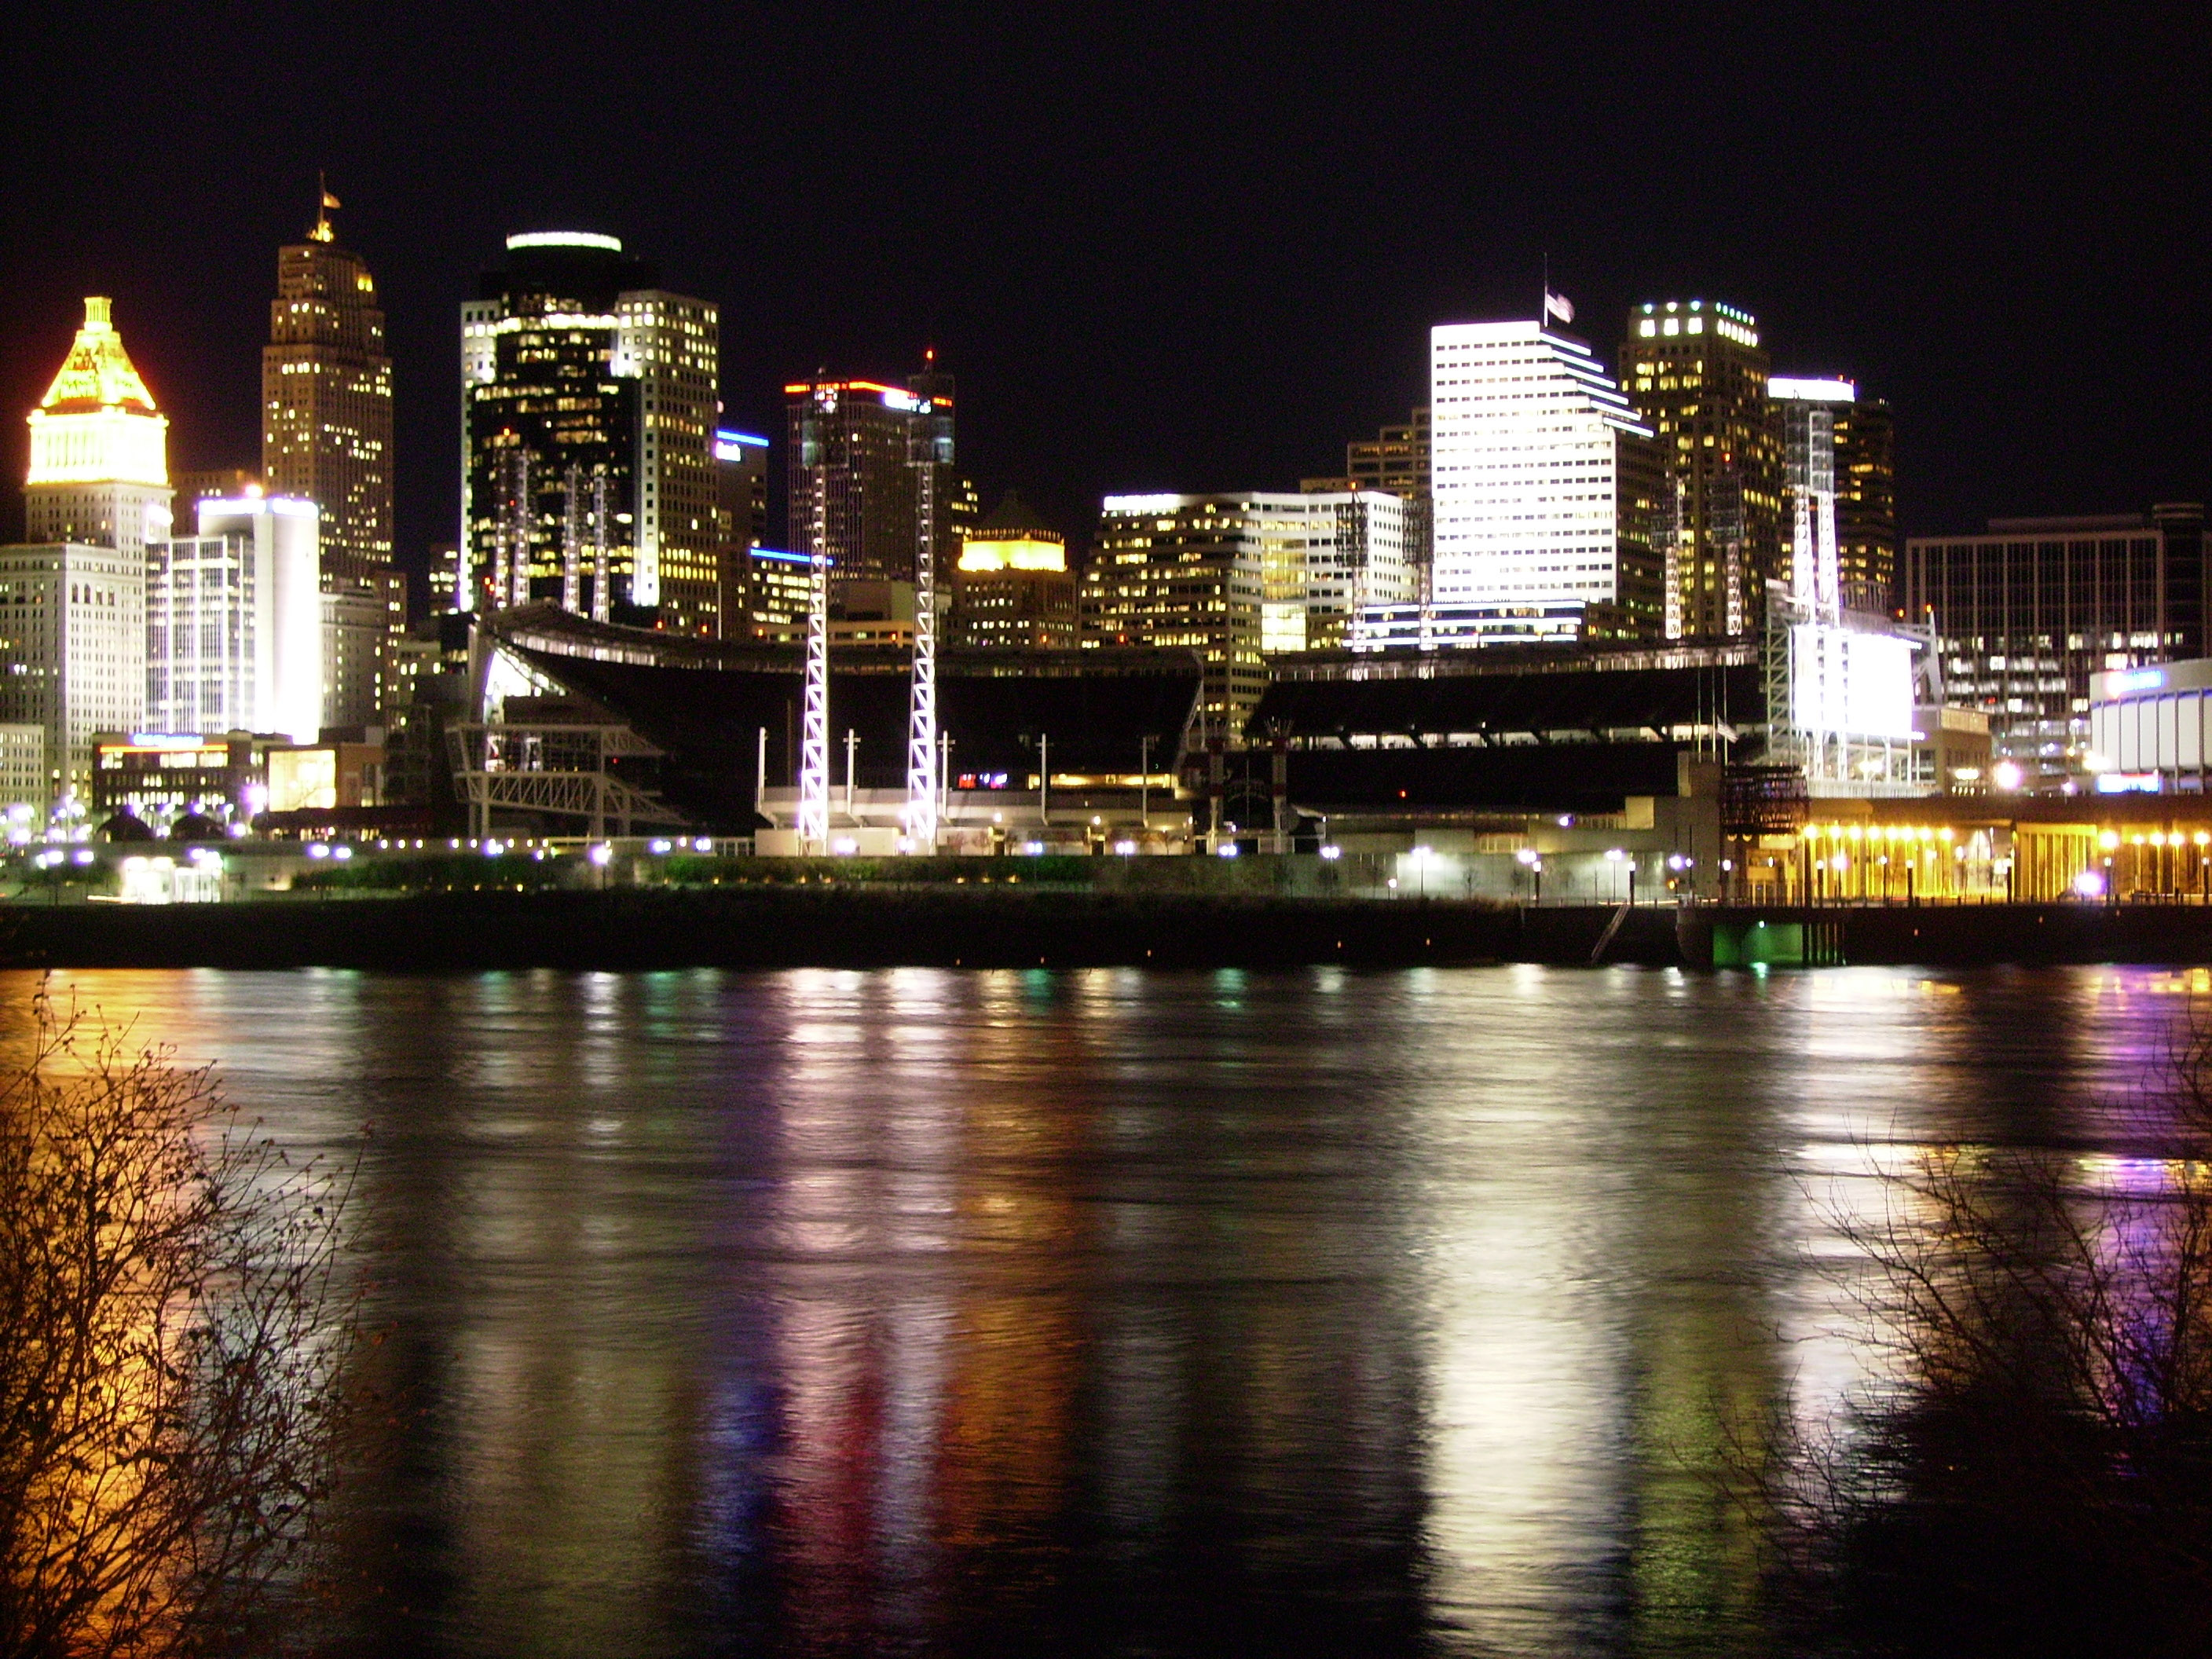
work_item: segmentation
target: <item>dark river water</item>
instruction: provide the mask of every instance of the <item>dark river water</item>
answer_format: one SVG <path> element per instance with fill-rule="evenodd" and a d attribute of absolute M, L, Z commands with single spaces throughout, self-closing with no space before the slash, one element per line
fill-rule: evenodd
<path fill-rule="evenodd" d="M 402 977 L 343 973 L 78 973 L 62 983 L 189 1060 L 219 1061 L 228 1091 L 289 1142 L 360 1156 L 351 1234 L 385 1340 L 367 1361 L 405 1404 L 343 1500 L 348 1575 L 368 1592 L 331 1630 L 353 1652 L 475 1656 L 843 1653 L 1692 1654 L 1729 1650 L 1750 1598 L 1748 1545 L 1714 1480 L 1731 1420 L 1778 1407 L 1817 1420 L 1871 1361 L 1819 1264 L 1886 1145 L 1941 1139 L 2100 1145 L 2100 1102 L 2134 1087 L 2186 1006 L 2189 981 L 2146 969 L 1686 975 L 1510 968 L 1382 973 L 828 971 Z M 33 981 L 3 975 L 13 1031 Z"/>

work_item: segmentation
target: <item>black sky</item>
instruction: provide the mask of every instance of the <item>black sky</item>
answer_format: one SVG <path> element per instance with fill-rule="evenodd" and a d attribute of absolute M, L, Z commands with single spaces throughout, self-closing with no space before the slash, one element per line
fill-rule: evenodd
<path fill-rule="evenodd" d="M 26 411 L 61 358 L 86 292 L 112 293 L 127 343 L 173 422 L 173 465 L 256 465 L 258 364 L 277 246 L 304 229 L 319 166 L 343 199 L 343 240 L 367 254 L 385 297 L 397 370 L 400 556 L 453 535 L 458 452 L 456 307 L 512 230 L 567 227 L 617 233 L 673 287 L 720 302 L 727 421 L 779 435 L 782 380 L 814 369 L 902 374 L 930 340 L 960 378 L 961 454 L 988 498 L 1013 485 L 1081 541 L 1105 491 L 1280 487 L 1341 465 L 1341 445 L 1420 399 L 1431 323 L 1533 313 L 1542 257 L 1609 363 L 1630 302 L 1666 294 L 1731 299 L 1756 313 L 1781 372 L 1850 374 L 1897 407 L 1906 529 L 1971 528 L 1989 514 L 2125 510 L 2209 492 L 2212 27 L 2194 7 L 2143 15 L 2029 7 L 1612 8 L 751 7 L 36 5 L 0 21 L 9 74 L 0 199 L 0 465 L 21 477 Z"/>

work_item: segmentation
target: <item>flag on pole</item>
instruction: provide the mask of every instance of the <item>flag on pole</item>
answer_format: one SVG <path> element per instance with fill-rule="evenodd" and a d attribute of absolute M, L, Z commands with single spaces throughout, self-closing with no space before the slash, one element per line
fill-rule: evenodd
<path fill-rule="evenodd" d="M 1565 297 L 1553 293 L 1547 289 L 1544 298 L 1544 306 L 1547 319 L 1555 318 L 1564 324 L 1571 324 L 1574 319 L 1574 309 L 1571 302 Z"/>
<path fill-rule="evenodd" d="M 325 187 L 322 191 L 321 204 L 324 210 L 338 210 L 342 205 L 338 198 Z"/>

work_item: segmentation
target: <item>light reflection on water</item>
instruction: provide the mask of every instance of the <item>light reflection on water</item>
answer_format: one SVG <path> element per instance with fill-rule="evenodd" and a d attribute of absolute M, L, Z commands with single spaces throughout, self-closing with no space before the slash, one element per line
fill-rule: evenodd
<path fill-rule="evenodd" d="M 1866 1139 L 2097 1142 L 2089 1097 L 2132 1083 L 2190 986 L 2186 976 L 2107 970 L 1709 975 L 1522 968 L 1392 973 L 885 972 L 610 975 L 74 974 L 63 983 L 193 1060 L 218 1060 L 231 1093 L 302 1147 L 342 1147 L 372 1121 L 355 1225 L 391 1337 L 374 1361 L 411 1407 L 351 1496 L 345 1537 L 357 1581 L 375 1589 L 356 1632 L 361 1651 L 489 1654 L 931 1651 L 1698 1652 L 1720 1650 L 1748 1594 L 1747 1545 L 1707 1478 L 1729 1411 L 1823 1410 L 1863 1359 L 1807 1265 L 1829 1201 L 1852 1204 Z M 19 1031 L 30 979 L 13 975 L 5 1016 Z"/>

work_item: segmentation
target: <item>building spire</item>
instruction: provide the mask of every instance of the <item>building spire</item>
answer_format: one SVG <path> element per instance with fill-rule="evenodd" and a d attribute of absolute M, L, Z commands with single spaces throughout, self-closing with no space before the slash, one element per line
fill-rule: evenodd
<path fill-rule="evenodd" d="M 106 408 L 118 408 L 149 415 L 157 412 L 154 399 L 130 360 L 112 319 L 111 300 L 105 296 L 88 296 L 84 300 L 85 316 L 67 356 L 40 403 L 40 410 L 58 413 L 82 413 Z"/>
<path fill-rule="evenodd" d="M 339 199 L 329 191 L 325 173 L 318 170 L 319 203 L 316 223 L 308 234 L 312 239 L 326 244 L 334 241 L 334 231 L 328 216 L 331 211 L 339 209 L 341 205 Z"/>

